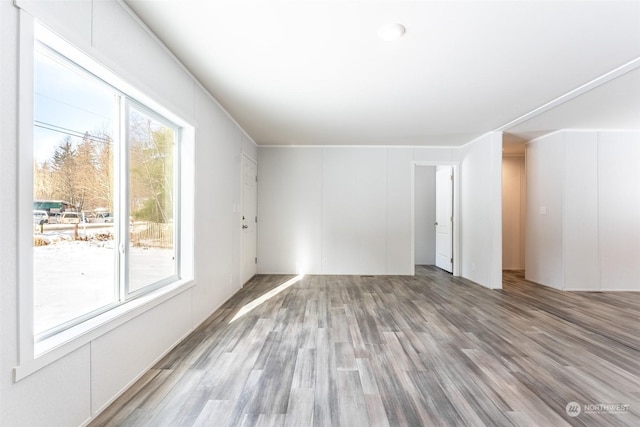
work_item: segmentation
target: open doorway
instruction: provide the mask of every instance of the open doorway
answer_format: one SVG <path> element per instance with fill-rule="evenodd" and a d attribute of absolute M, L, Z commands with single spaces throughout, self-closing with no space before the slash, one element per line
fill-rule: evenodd
<path fill-rule="evenodd" d="M 418 266 L 427 265 L 435 265 L 435 245 L 436 241 L 435 226 L 436 219 L 435 198 L 435 191 L 436 187 L 435 178 L 436 166 L 418 166 L 415 168 L 414 201 L 414 221 L 415 225 L 414 230 L 414 264 Z"/>
<path fill-rule="evenodd" d="M 526 196 L 526 174 L 525 145 L 524 141 L 513 142 L 506 140 L 503 144 L 502 173 L 502 261 L 503 271 L 515 271 L 524 274 L 525 264 L 525 228 Z"/>
<path fill-rule="evenodd" d="M 457 165 L 451 164 L 423 163 L 415 163 L 413 171 L 413 254 L 414 273 L 420 270 L 420 266 L 436 266 L 454 275 L 459 275 L 458 236 L 458 200 L 456 186 Z"/>

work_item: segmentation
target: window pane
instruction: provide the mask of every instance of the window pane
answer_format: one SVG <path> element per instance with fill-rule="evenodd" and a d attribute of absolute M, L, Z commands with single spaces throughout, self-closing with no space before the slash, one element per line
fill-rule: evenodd
<path fill-rule="evenodd" d="M 116 301 L 116 254 L 112 221 L 103 221 L 104 214 L 113 212 L 113 130 L 117 99 L 115 94 L 99 81 L 42 48 L 36 50 L 34 72 L 34 203 L 33 230 L 34 323 L 36 334 L 40 333 L 87 314 Z"/>
<path fill-rule="evenodd" d="M 146 286 L 177 275 L 174 240 L 174 155 L 176 135 L 174 130 L 142 112 L 132 108 L 129 115 L 129 197 L 130 217 L 129 278 L 129 292 L 134 292 Z"/>

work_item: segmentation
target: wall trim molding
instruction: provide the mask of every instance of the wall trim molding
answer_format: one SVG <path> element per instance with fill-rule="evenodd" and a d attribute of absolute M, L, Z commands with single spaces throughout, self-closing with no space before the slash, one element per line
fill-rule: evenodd
<path fill-rule="evenodd" d="M 609 82 L 633 70 L 640 68 L 640 56 L 584 84 L 546 103 L 535 109 L 495 129 L 495 131 L 505 131 L 516 126 L 575 98 Z"/>

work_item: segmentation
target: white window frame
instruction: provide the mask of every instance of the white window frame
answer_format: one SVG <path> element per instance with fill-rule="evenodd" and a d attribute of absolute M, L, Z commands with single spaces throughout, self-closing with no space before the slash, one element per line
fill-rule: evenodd
<path fill-rule="evenodd" d="M 34 20 L 29 14 L 20 10 L 20 27 L 19 65 L 20 69 L 18 120 L 18 225 L 18 304 L 19 330 L 18 365 L 14 369 L 14 380 L 18 381 L 85 345 L 95 339 L 194 286 L 194 213 L 195 197 L 194 193 L 195 127 L 105 68 L 90 56 L 73 46 Z M 174 182 L 180 210 L 174 219 L 176 239 L 174 245 L 180 248 L 176 254 L 176 267 L 179 277 L 144 287 L 144 292 L 121 295 L 126 300 L 83 321 L 37 341 L 34 335 L 33 232 L 32 227 L 33 189 L 34 57 L 36 40 L 42 42 L 53 50 L 122 93 L 138 109 L 141 105 L 145 113 L 154 112 L 154 119 L 159 117 L 175 125 L 179 132 L 178 138 L 180 142 L 179 153 L 174 160 Z M 123 135 L 114 135 L 115 144 Z"/>

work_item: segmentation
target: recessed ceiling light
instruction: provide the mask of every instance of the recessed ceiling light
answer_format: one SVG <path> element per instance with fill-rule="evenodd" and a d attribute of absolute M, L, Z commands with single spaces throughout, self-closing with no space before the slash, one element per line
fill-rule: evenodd
<path fill-rule="evenodd" d="M 393 23 L 384 25 L 379 29 L 378 33 L 378 37 L 383 40 L 387 41 L 391 41 L 399 39 L 405 33 L 406 29 L 402 24 L 396 23 Z"/>

